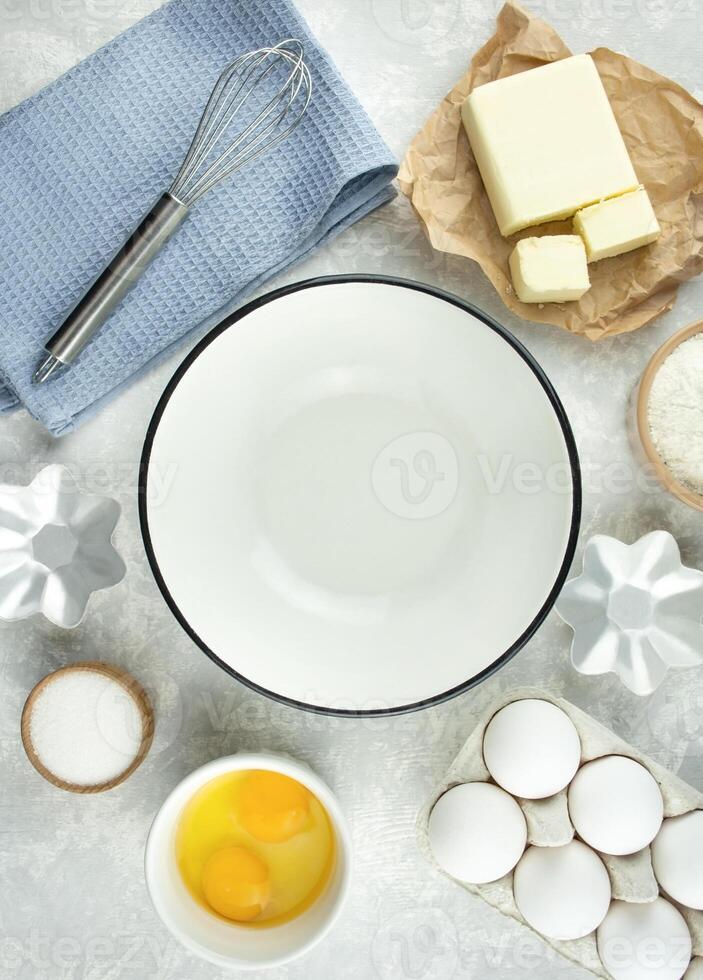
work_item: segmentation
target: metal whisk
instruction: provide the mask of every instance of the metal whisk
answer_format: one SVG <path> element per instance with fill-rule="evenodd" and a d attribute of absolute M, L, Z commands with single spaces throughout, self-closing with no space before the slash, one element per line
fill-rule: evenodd
<path fill-rule="evenodd" d="M 296 39 L 286 39 L 277 44 L 242 55 L 226 68 L 216 83 L 179 172 L 168 191 L 163 195 L 86 293 L 45 347 L 46 353 L 32 378 L 39 385 L 74 360 L 141 276 L 150 263 L 185 219 L 193 205 L 214 186 L 285 140 L 301 121 L 310 101 L 312 86 L 302 44 Z M 231 131 L 235 121 L 241 127 L 234 137 Z"/>

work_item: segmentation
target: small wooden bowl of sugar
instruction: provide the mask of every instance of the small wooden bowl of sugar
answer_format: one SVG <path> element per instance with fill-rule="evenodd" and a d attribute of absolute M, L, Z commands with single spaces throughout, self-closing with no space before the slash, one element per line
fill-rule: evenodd
<path fill-rule="evenodd" d="M 53 785 L 73 793 L 92 794 L 112 789 L 128 778 L 142 762 L 149 750 L 153 738 L 154 724 L 153 710 L 145 691 L 131 675 L 121 669 L 100 662 L 88 661 L 65 666 L 47 676 L 36 685 L 28 697 L 22 713 L 21 736 L 26 753 L 34 768 Z"/>
<path fill-rule="evenodd" d="M 680 500 L 699 510 L 703 510 L 703 320 L 678 331 L 657 350 L 648 363 L 637 390 L 635 412 L 635 431 L 647 460 L 662 485 Z"/>

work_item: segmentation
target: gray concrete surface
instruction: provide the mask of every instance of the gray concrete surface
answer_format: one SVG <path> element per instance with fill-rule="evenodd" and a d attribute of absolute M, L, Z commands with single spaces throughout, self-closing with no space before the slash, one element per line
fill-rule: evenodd
<path fill-rule="evenodd" d="M 533 641 L 510 665 L 481 688 L 435 710 L 391 720 L 324 719 L 279 706 L 233 683 L 195 648 L 171 617 L 149 572 L 138 528 L 135 486 L 142 439 L 157 398 L 182 353 L 141 381 L 75 434 L 56 443 L 23 413 L 0 421 L 0 480 L 27 481 L 46 462 L 68 464 L 87 488 L 117 496 L 125 510 L 115 541 L 129 568 L 126 580 L 114 590 L 95 597 L 83 626 L 66 633 L 39 619 L 0 626 L 1 706 L 0 721 L 0 977 L 24 980 L 223 980 L 228 975 L 192 957 L 171 938 L 151 909 L 142 874 L 143 843 L 151 820 L 162 799 L 184 774 L 207 759 L 245 747 L 283 750 L 310 762 L 335 788 L 352 822 L 358 867 L 352 896 L 334 933 L 304 960 L 266 974 L 273 980 L 527 980 L 577 980 L 588 975 L 554 956 L 513 924 L 434 873 L 415 852 L 414 825 L 417 808 L 468 734 L 478 711 L 501 691 L 529 683 L 545 685 L 588 711 L 703 790 L 703 670 L 672 673 L 650 700 L 631 696 L 614 677 L 584 679 L 568 662 L 569 630 L 553 613 Z M 638 490 L 624 422 L 628 398 L 651 352 L 673 331 L 703 315 L 703 281 L 685 284 L 675 309 L 648 328 L 598 345 L 509 316 L 477 268 L 468 261 L 432 253 L 405 199 L 397 201 L 347 233 L 275 284 L 324 273 L 379 271 L 424 280 L 469 298 L 506 323 L 541 361 L 558 389 L 572 420 L 582 459 L 586 487 L 581 545 L 596 531 L 630 540 L 657 527 L 674 533 L 687 563 L 703 567 L 702 517 L 674 500 Z M 497 0 L 301 0 L 299 5 L 397 155 L 491 31 Z M 86 657 L 104 659 L 131 669 L 151 690 L 160 716 L 156 743 L 146 763 L 120 790 L 100 796 L 78 798 L 49 787 L 29 766 L 19 742 L 19 717 L 30 686 L 56 666 Z M 0 111 L 11 107 L 159 4 L 156 0 L 0 0 Z M 539 0 L 531 5 L 554 23 L 575 52 L 607 44 L 651 65 L 701 96 L 703 37 L 699 0 Z"/>

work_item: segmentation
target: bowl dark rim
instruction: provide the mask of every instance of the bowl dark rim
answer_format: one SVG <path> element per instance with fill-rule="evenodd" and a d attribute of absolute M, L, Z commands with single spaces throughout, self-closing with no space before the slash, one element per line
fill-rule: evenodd
<path fill-rule="evenodd" d="M 579 532 L 582 502 L 581 474 L 577 450 L 571 427 L 561 401 L 542 368 L 532 355 L 508 330 L 472 304 L 454 295 L 430 285 L 398 277 L 360 274 L 318 277 L 301 281 L 270 291 L 227 316 L 204 337 L 185 358 L 168 383 L 156 407 L 148 427 L 140 463 L 138 489 L 139 517 L 143 540 L 151 570 L 162 594 L 173 615 L 187 634 L 213 662 L 238 681 L 252 690 L 282 704 L 318 714 L 340 717 L 379 717 L 399 715 L 441 704 L 469 690 L 490 677 L 509 662 L 537 631 L 551 609 L 564 583 L 574 556 Z M 573 487 L 570 531 L 561 567 L 549 595 L 533 620 L 516 641 L 500 656 L 486 668 L 466 681 L 440 694 L 407 705 L 363 710 L 327 707 L 299 701 L 263 687 L 244 676 L 220 659 L 203 641 L 186 620 L 170 593 L 161 572 L 152 543 L 148 523 L 146 487 L 152 447 L 163 413 L 182 378 L 201 353 L 223 332 L 253 311 L 277 299 L 302 290 L 320 286 L 346 283 L 381 284 L 410 289 L 436 297 L 471 314 L 502 337 L 528 365 L 542 386 L 558 419 L 567 448 Z"/>

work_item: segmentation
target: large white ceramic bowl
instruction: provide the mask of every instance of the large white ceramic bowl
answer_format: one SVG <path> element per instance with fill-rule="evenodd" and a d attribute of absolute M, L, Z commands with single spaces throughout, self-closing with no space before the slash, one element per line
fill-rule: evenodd
<path fill-rule="evenodd" d="M 304 764 L 274 753 L 242 753 L 212 761 L 194 771 L 177 785 L 158 811 L 148 836 L 145 853 L 145 877 L 152 902 L 161 919 L 174 936 L 193 952 L 221 968 L 260 969 L 278 966 L 307 952 L 325 936 L 334 923 L 348 894 L 352 870 L 351 838 L 346 819 L 334 795 L 327 785 Z M 209 913 L 195 901 L 186 888 L 176 864 L 175 835 L 183 807 L 204 784 L 227 772 L 257 769 L 272 770 L 290 776 L 306 786 L 324 806 L 330 818 L 336 837 L 336 863 L 327 887 L 314 904 L 299 916 L 281 925 L 258 929 L 225 921 Z"/>
<path fill-rule="evenodd" d="M 581 510 L 577 453 L 565 413 L 550 383 L 529 353 L 503 328 L 461 300 L 415 283 L 360 277 L 302 282 L 259 299 L 221 323 L 195 348 L 169 383 L 150 425 L 142 461 L 140 499 L 143 536 L 153 571 L 170 608 L 190 635 L 223 668 L 256 689 L 294 705 L 338 713 L 390 713 L 433 704 L 469 688 L 506 662 L 538 628 L 559 592 L 572 558 Z"/>

